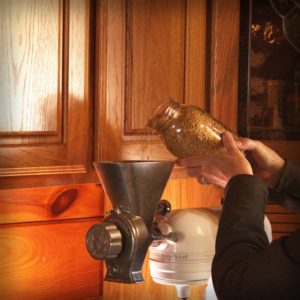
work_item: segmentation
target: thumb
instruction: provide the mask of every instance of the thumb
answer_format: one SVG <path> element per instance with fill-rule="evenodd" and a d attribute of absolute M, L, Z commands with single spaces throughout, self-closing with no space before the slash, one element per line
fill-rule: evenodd
<path fill-rule="evenodd" d="M 229 155 L 235 154 L 239 152 L 239 150 L 234 139 L 232 135 L 229 131 L 225 131 L 222 137 L 223 144 Z"/>
<path fill-rule="evenodd" d="M 236 142 L 239 150 L 246 151 L 250 151 L 255 150 L 256 146 L 257 148 L 256 141 L 246 138 L 239 138 Z"/>

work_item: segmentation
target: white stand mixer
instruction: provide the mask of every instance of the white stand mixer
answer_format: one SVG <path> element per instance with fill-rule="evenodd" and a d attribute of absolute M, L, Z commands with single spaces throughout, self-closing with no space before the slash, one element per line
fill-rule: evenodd
<path fill-rule="evenodd" d="M 149 249 L 150 251 L 150 272 L 153 279 L 156 283 L 175 286 L 177 290 L 177 295 L 179 299 L 189 299 L 192 285 L 207 285 L 205 292 L 204 299 L 209 300 L 217 299 L 213 287 L 211 276 L 211 266 L 215 251 L 215 243 L 219 219 L 221 213 L 221 209 L 205 208 L 192 208 L 190 209 L 182 209 L 174 210 L 156 225 L 165 239 L 154 241 Z M 272 239 L 272 233 L 270 221 L 265 216 L 265 230 L 270 242 Z"/>

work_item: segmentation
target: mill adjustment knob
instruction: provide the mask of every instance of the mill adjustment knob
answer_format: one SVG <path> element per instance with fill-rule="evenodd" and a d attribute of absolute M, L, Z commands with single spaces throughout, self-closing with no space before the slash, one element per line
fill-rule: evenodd
<path fill-rule="evenodd" d="M 114 258 L 118 256 L 122 249 L 122 237 L 121 233 L 118 229 L 115 224 L 111 223 L 103 223 L 99 224 L 93 225 L 90 229 L 87 234 L 86 241 L 87 248 L 92 257 L 96 259 L 105 259 Z"/>

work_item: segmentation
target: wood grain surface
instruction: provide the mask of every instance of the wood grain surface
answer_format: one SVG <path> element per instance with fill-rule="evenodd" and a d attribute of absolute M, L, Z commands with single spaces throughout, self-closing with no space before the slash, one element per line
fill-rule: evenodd
<path fill-rule="evenodd" d="M 136 286 L 102 281 L 103 264 L 92 259 L 85 248 L 85 235 L 91 225 L 103 219 L 104 212 L 112 206 L 100 186 L 79 184 L 83 182 L 98 182 L 92 167 L 93 160 L 148 159 L 175 159 L 164 147 L 157 136 L 143 127 L 152 108 L 167 96 L 172 96 L 187 104 L 194 104 L 205 109 L 231 129 L 237 130 L 239 0 L 222 1 L 190 0 L 162 1 L 136 0 L 71 1 L 50 0 L 45 7 L 33 0 L 17 1 L 0 2 L 0 22 L 4 33 L 0 53 L 1 66 L 0 99 L 1 108 L 0 135 L 0 240 L 0 299 L 82 299 L 135 300 L 177 299 L 175 288 L 154 283 L 149 273 L 148 259 L 144 261 L 143 271 L 145 282 Z M 187 178 L 182 169 L 175 168 L 162 196 L 171 202 L 172 208 L 205 207 L 220 206 L 223 190 L 210 185 L 202 186 L 195 179 Z M 270 206 L 267 212 L 273 225 L 273 238 L 288 234 L 299 226 L 298 218 Z M 264 141 L 283 156 L 299 163 L 300 142 L 280 141 Z M 203 299 L 203 286 L 193 286 L 190 300 Z"/>
<path fill-rule="evenodd" d="M 2 79 L 0 83 L 0 96 L 2 107 L 0 111 L 0 131 L 8 134 L 33 133 L 43 132 L 54 134 L 60 130 L 61 118 L 61 77 L 62 67 L 60 63 L 62 56 L 63 21 L 61 12 L 63 3 L 59 1 L 39 1 L 28 0 L 24 1 L 0 1 L 0 17 L 2 30 L 1 35 L 1 45 L 0 52 L 1 62 L 0 75 Z"/>
<path fill-rule="evenodd" d="M 0 190 L 0 224 L 16 223 L 40 221 L 61 220 L 67 219 L 84 218 L 94 216 L 103 216 L 104 203 L 103 190 L 100 185 L 92 184 L 84 184 L 80 185 L 57 186 L 49 187 L 45 187 L 21 189 Z"/>
<path fill-rule="evenodd" d="M 94 260 L 90 257 L 86 249 L 85 242 L 85 235 L 90 226 L 96 222 L 100 222 L 98 218 L 92 220 L 70 221 L 62 223 L 57 222 L 26 224 L 15 226 L 0 226 L 0 298 L 8 300 L 31 299 L 83 299 L 102 295 L 102 263 Z"/>
<path fill-rule="evenodd" d="M 128 67 L 125 55 L 134 55 L 128 51 L 128 45 L 135 55 L 141 55 L 150 49 L 139 50 L 144 44 L 138 39 L 139 44 L 129 44 L 125 37 L 132 35 L 135 23 L 133 22 L 136 2 L 118 0 L 112 2 L 104 0 L 96 13 L 101 16 L 97 55 L 97 61 L 99 68 L 97 91 L 96 98 L 100 100 L 98 119 L 103 130 L 98 132 L 99 139 L 103 141 L 102 146 L 96 152 L 99 158 L 114 159 L 174 159 L 164 148 L 157 137 L 149 133 L 134 132 L 127 129 L 140 127 L 131 124 L 140 124 L 145 116 L 144 108 L 148 109 L 150 102 L 155 107 L 157 99 L 148 96 L 143 99 L 135 96 L 143 93 L 145 88 L 148 92 L 152 88 L 141 83 L 147 82 L 145 78 L 134 78 L 132 73 L 127 73 Z M 236 131 L 237 127 L 239 30 L 239 0 L 222 1 L 216 0 L 210 2 L 202 1 L 185 1 L 185 7 L 178 5 L 180 11 L 185 10 L 186 26 L 185 36 L 186 54 L 185 61 L 178 62 L 184 64 L 185 84 L 181 86 L 182 82 L 174 83 L 185 90 L 184 102 L 197 105 L 206 109 L 229 128 Z M 171 202 L 173 208 L 219 206 L 223 191 L 212 186 L 203 186 L 193 179 L 187 179 L 180 169 L 176 169 L 166 187 L 163 197 Z M 135 286 L 122 285 L 108 282 L 104 282 L 104 299 L 176 299 L 176 293 L 175 288 L 154 284 L 147 270 L 148 266 L 144 264 L 144 271 L 145 283 Z M 299 142 L 280 142 L 274 143 L 267 141 L 269 145 L 287 158 L 299 160 Z M 274 228 L 274 239 L 281 235 L 280 230 L 292 230 L 291 226 L 287 228 L 284 224 L 280 227 L 280 217 L 273 216 L 272 222 L 276 224 Z M 203 299 L 203 288 L 194 287 L 191 299 Z M 144 56 L 136 59 L 150 69 L 153 62 Z M 157 22 L 146 34 L 155 32 L 159 34 L 162 23 Z M 139 1 L 139 9 L 144 3 L 145 15 L 151 15 L 147 1 Z M 163 43 L 158 44 L 160 53 L 169 53 L 169 47 Z M 126 97 L 126 91 L 131 91 L 131 85 L 134 81 L 135 97 Z M 129 110 L 124 109 L 129 105 L 136 108 Z M 143 70 L 144 65 L 134 66 Z M 106 199 L 105 206 L 109 207 L 110 203 Z M 131 9 L 127 15 L 128 3 Z M 181 39 L 176 47 L 180 49 Z M 140 91 L 136 88 L 140 83 Z M 163 80 L 162 87 L 167 82 Z M 200 23 L 202 30 L 198 29 Z M 155 81 L 155 76 L 150 78 Z M 143 30 L 143 27 L 135 30 Z M 156 81 L 150 83 L 156 85 Z"/>
<path fill-rule="evenodd" d="M 0 188 L 4 189 L 81 182 L 93 182 L 92 154 L 94 142 L 92 137 L 93 129 L 93 94 L 92 87 L 93 83 L 91 70 L 93 49 L 92 44 L 92 4 L 90 0 L 82 1 L 75 0 L 65 1 L 54 0 L 44 1 L 26 0 L 22 1 L 1 1 L 0 12 L 1 35 L 0 94 Z"/>
<path fill-rule="evenodd" d="M 205 97 L 206 41 L 206 1 L 191 0 L 167 1 L 150 1 L 146 0 L 132 1 L 116 0 L 118 1 L 102 1 L 97 8 L 98 21 L 97 26 L 96 59 L 96 100 L 98 104 L 96 111 L 97 119 L 96 130 L 96 137 L 101 143 L 96 150 L 96 159 L 171 159 L 175 158 L 161 145 L 158 137 L 145 128 L 149 114 L 160 102 L 170 96 L 176 98 L 183 103 L 200 105 L 204 109 L 208 103 Z"/>
<path fill-rule="evenodd" d="M 134 1 L 127 1 L 126 12 L 126 32 L 127 36 L 125 48 L 126 54 L 126 78 L 125 93 L 124 97 L 126 120 L 125 134 L 144 132 L 149 114 L 154 106 L 169 96 L 183 101 L 184 97 L 185 74 L 184 73 L 185 64 L 186 12 L 185 1 L 179 0 L 151 1 L 145 1 L 138 0 Z"/>

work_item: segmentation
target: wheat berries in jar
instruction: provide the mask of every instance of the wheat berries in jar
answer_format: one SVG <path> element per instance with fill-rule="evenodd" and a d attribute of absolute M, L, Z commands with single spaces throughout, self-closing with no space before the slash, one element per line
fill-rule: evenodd
<path fill-rule="evenodd" d="M 184 105 L 170 98 L 162 102 L 162 103 L 152 111 L 148 120 L 147 126 L 152 128 L 159 134 L 162 141 L 166 148 L 174 155 L 179 158 L 180 158 L 192 155 L 211 154 L 224 154 L 225 150 L 222 144 L 222 133 L 227 130 L 223 125 L 197 106 L 191 105 Z"/>

